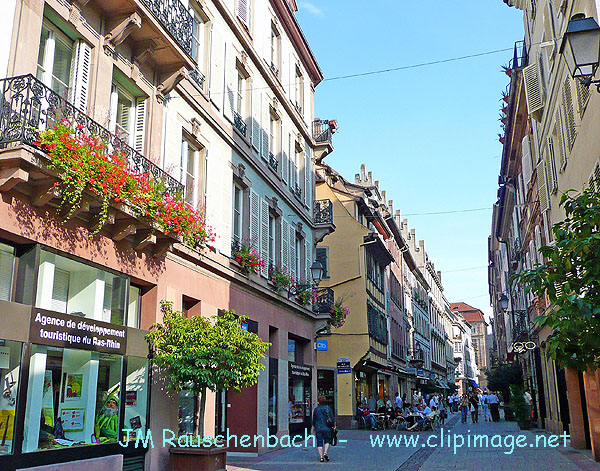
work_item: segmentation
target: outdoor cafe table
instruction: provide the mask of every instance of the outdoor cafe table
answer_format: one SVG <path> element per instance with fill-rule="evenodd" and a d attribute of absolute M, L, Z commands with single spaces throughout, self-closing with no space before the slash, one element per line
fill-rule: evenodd
<path fill-rule="evenodd" d="M 419 420 L 423 417 L 419 414 L 410 414 L 405 417 L 405 418 L 408 423 L 408 425 L 409 427 L 413 425 Z"/>

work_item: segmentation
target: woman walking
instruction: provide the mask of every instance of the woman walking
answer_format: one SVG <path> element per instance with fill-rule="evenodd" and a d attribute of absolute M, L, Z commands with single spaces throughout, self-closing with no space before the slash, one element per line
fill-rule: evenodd
<path fill-rule="evenodd" d="M 467 423 L 467 419 L 469 407 L 469 403 L 467 394 L 465 394 L 462 399 L 460 403 L 461 421 L 462 425 Z"/>
<path fill-rule="evenodd" d="M 320 462 L 329 462 L 328 451 L 331 441 L 331 437 L 332 429 L 335 429 L 335 424 L 333 412 L 329 406 L 325 404 L 326 400 L 324 396 L 318 396 L 318 405 L 313 412 L 313 431 L 316 437 L 318 451 L 320 456 Z"/>

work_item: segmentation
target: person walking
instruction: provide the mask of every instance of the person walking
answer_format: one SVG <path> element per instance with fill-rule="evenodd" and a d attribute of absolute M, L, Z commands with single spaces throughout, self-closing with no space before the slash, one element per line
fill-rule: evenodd
<path fill-rule="evenodd" d="M 318 396 L 318 405 L 313 412 L 313 431 L 316 437 L 317 447 L 320 457 L 320 462 L 330 461 L 328 454 L 328 450 L 330 446 L 332 430 L 335 429 L 335 422 L 333 413 L 331 409 L 328 405 L 325 405 L 326 400 L 325 396 Z"/>
<path fill-rule="evenodd" d="M 488 396 L 488 402 L 490 409 L 491 418 L 494 422 L 498 422 L 500 418 L 499 413 L 499 399 L 497 395 L 493 392 L 491 392 Z"/>
<path fill-rule="evenodd" d="M 478 393 L 473 392 L 470 397 L 469 401 L 470 405 L 471 416 L 472 422 L 473 424 L 478 423 L 478 416 L 479 398 L 477 394 Z"/>
<path fill-rule="evenodd" d="M 399 392 L 397 392 L 395 398 L 394 405 L 396 409 L 402 410 L 403 401 L 404 400 L 400 397 Z"/>
<path fill-rule="evenodd" d="M 462 399 L 460 403 L 461 421 L 462 425 L 467 423 L 467 415 L 469 407 L 469 403 L 467 394 L 465 394 Z"/>
<path fill-rule="evenodd" d="M 489 397 L 487 391 L 488 390 L 484 390 L 483 394 L 481 397 L 480 401 L 485 422 L 491 421 L 490 414 L 489 401 Z"/>

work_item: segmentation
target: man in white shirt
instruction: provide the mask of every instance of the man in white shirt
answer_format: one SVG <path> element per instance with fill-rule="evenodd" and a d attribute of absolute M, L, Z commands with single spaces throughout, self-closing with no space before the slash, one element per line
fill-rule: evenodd
<path fill-rule="evenodd" d="M 492 421 L 496 422 L 499 421 L 499 401 L 498 397 L 495 393 L 491 392 L 487 397 L 488 399 L 488 403 L 490 410 L 491 417 Z"/>
<path fill-rule="evenodd" d="M 480 399 L 480 405 L 481 403 L 484 419 L 484 421 L 491 421 L 490 414 L 489 401 L 489 397 L 487 391 L 488 390 L 484 390 L 483 394 Z"/>
<path fill-rule="evenodd" d="M 423 409 L 421 405 L 417 413 L 421 415 L 421 419 L 420 419 L 412 426 L 406 429 L 409 431 L 411 431 L 417 427 L 423 425 L 432 411 L 430 407 L 427 406 Z"/>
<path fill-rule="evenodd" d="M 402 410 L 402 399 L 399 394 L 399 392 L 396 393 L 395 402 L 395 407 L 401 410 Z"/>
<path fill-rule="evenodd" d="M 432 396 L 429 402 L 429 408 L 432 409 L 435 407 L 436 407 L 436 396 Z"/>

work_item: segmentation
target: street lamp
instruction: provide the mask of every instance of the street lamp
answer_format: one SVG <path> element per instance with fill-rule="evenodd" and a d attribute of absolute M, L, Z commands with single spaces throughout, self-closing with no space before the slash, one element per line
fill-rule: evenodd
<path fill-rule="evenodd" d="M 504 293 L 503 293 L 500 298 L 500 304 L 501 308 L 503 311 L 507 311 L 509 302 L 509 300 L 506 294 Z"/>
<path fill-rule="evenodd" d="M 573 16 L 570 21 L 564 34 L 560 48 L 560 52 L 565 58 L 569 71 L 573 78 L 578 78 L 582 80 L 584 85 L 588 86 L 593 83 L 597 85 L 598 90 L 600 93 L 600 81 L 592 81 L 600 62 L 600 27 L 593 18 L 586 18 L 584 14 L 580 13 Z"/>
<path fill-rule="evenodd" d="M 315 285 L 318 285 L 321 281 L 324 273 L 324 269 L 322 265 L 319 261 L 314 261 L 310 268 L 311 272 L 311 276 L 313 281 Z"/>

